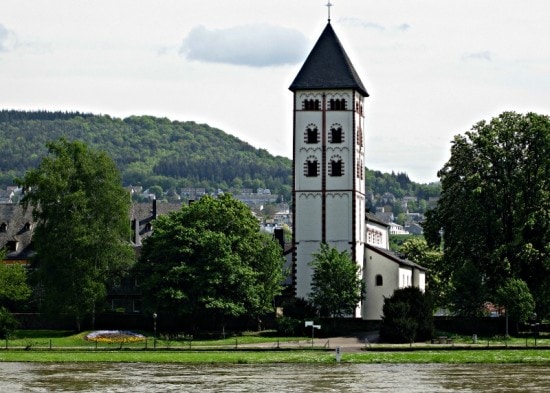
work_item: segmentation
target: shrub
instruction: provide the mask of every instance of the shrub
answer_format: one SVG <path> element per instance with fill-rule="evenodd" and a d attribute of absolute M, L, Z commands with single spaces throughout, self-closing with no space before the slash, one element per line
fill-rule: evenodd
<path fill-rule="evenodd" d="M 4 339 L 10 336 L 17 327 L 18 323 L 11 313 L 4 307 L 0 307 L 0 339 Z"/>
<path fill-rule="evenodd" d="M 432 310 L 432 305 L 429 296 L 424 293 L 415 287 L 408 287 L 396 290 L 392 296 L 385 299 L 383 307 L 383 314 L 380 335 L 381 340 L 385 342 L 402 343 L 411 343 L 415 341 L 423 341 L 431 339 L 434 330 Z"/>

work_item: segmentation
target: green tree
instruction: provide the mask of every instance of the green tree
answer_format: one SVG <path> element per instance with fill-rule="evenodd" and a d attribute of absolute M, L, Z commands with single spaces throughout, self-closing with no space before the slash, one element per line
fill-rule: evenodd
<path fill-rule="evenodd" d="M 426 238 L 432 243 L 437 243 L 439 234 L 443 232 L 444 262 L 455 273 L 466 267 L 478 272 L 480 282 L 490 298 L 507 278 L 517 278 L 526 282 L 535 299 L 540 315 L 546 315 L 550 309 L 550 181 L 550 117 L 531 113 L 523 115 L 512 112 L 506 112 L 488 122 L 478 122 L 471 130 L 454 138 L 451 150 L 451 158 L 438 173 L 442 186 L 442 193 L 436 210 L 428 215 Z M 465 303 L 467 299 L 461 300 L 458 290 L 455 294 L 456 300 Z M 456 281 L 457 275 L 453 273 L 449 276 L 451 281 Z"/>
<path fill-rule="evenodd" d="M 25 268 L 20 265 L 7 265 L 2 263 L 6 254 L 4 249 L 0 249 L 0 338 L 4 338 L 13 332 L 17 325 L 17 322 L 10 312 L 10 308 L 15 304 L 28 299 L 31 293 L 31 290 L 27 283 L 27 277 Z"/>
<path fill-rule="evenodd" d="M 163 199 L 163 195 L 164 195 L 162 187 L 158 185 L 154 185 L 149 188 L 149 192 L 154 195 L 155 195 L 155 198 L 159 200 Z"/>
<path fill-rule="evenodd" d="M 431 339 L 434 330 L 432 308 L 432 304 L 429 295 L 423 292 L 416 287 L 408 287 L 395 290 L 392 296 L 384 300 L 382 322 L 380 333 L 381 340 L 385 342 L 403 343 L 404 342 L 411 343 L 416 340 L 421 341 Z"/>
<path fill-rule="evenodd" d="M 427 291 L 430 295 L 433 302 L 434 307 L 443 307 L 447 305 L 448 301 L 448 296 L 450 291 L 449 282 L 446 278 L 449 274 L 447 267 L 443 264 L 443 252 L 436 248 L 430 247 L 424 238 L 416 237 L 411 237 L 401 247 L 399 251 L 408 259 L 426 268 Z"/>
<path fill-rule="evenodd" d="M 7 265 L 1 262 L 4 258 L 2 255 L 2 250 L 0 250 L 0 306 L 9 307 L 15 303 L 27 300 L 31 294 L 31 290 L 27 282 L 27 276 L 26 269 L 20 265 Z"/>
<path fill-rule="evenodd" d="M 129 218 L 130 196 L 122 187 L 120 175 L 113 161 L 104 153 L 91 150 L 81 142 L 71 142 L 61 139 L 48 144 L 49 155 L 44 158 L 38 168 L 28 171 L 23 179 L 17 181 L 26 191 L 22 201 L 25 207 L 33 206 L 33 215 L 36 225 L 33 239 L 36 255 L 33 261 L 39 286 L 43 287 L 44 297 L 41 303 L 45 313 L 55 315 L 67 315 L 73 317 L 78 331 L 85 316 L 91 314 L 93 326 L 96 308 L 104 302 L 107 282 L 127 269 L 134 262 L 134 252 L 129 242 L 130 236 Z"/>
<path fill-rule="evenodd" d="M 345 315 L 354 314 L 356 308 L 363 298 L 364 292 L 364 283 L 360 276 L 360 268 L 350 257 L 348 251 L 343 251 L 339 252 L 336 248 L 332 248 L 323 242 L 318 253 L 313 254 L 314 259 L 311 263 L 313 270 L 311 300 L 322 316 L 339 317 Z"/>
<path fill-rule="evenodd" d="M 518 323 L 523 323 L 531 318 L 535 309 L 535 303 L 527 285 L 522 279 L 512 279 L 507 280 L 497 291 L 496 296 L 496 303 L 505 306 L 506 316 Z"/>
<path fill-rule="evenodd" d="M 136 267 L 147 309 L 155 312 L 187 317 L 195 323 L 206 315 L 213 322 L 224 324 L 231 318 L 246 316 L 258 319 L 266 313 L 273 311 L 274 298 L 281 293 L 282 275 L 282 251 L 278 243 L 269 236 L 260 232 L 258 222 L 246 205 L 233 198 L 229 193 L 216 198 L 206 196 L 176 212 L 158 218 L 154 224 L 155 231 L 144 243 L 141 257 Z"/>

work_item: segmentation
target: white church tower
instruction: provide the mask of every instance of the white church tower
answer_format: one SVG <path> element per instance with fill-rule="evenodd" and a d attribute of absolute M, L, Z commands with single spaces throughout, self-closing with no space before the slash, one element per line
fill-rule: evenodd
<path fill-rule="evenodd" d="M 312 270 L 310 266 L 312 254 L 319 251 L 321 242 L 342 251 L 346 249 L 359 266 L 363 269 L 365 238 L 364 120 L 364 98 L 369 97 L 367 92 L 331 25 L 329 17 L 328 23 L 289 89 L 294 93 L 293 160 L 293 272 L 296 297 L 310 298 Z"/>

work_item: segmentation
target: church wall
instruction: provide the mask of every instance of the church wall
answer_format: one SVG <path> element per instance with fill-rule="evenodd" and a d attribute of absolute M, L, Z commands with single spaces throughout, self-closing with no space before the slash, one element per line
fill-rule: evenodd
<path fill-rule="evenodd" d="M 314 159 L 321 165 L 322 153 L 321 137 L 318 143 L 306 143 L 305 138 L 307 128 L 309 127 L 317 129 L 320 135 L 322 128 L 322 111 L 298 111 L 296 115 L 295 157 L 296 172 L 295 181 L 295 186 L 297 190 L 319 190 L 321 187 L 321 176 L 309 177 L 304 175 L 304 166 L 306 161 Z"/>
<path fill-rule="evenodd" d="M 425 292 L 426 288 L 426 276 L 425 272 L 418 269 L 415 269 L 413 273 L 414 285 L 418 287 L 422 292 Z"/>
<path fill-rule="evenodd" d="M 399 274 L 398 276 L 399 266 L 381 255 L 367 248 L 365 251 L 365 259 L 364 278 L 366 286 L 366 305 L 363 310 L 363 319 L 372 320 L 380 320 L 381 318 L 384 300 L 385 297 L 390 297 L 399 284 Z M 376 278 L 379 274 L 382 278 L 382 285 L 377 285 Z"/>
<path fill-rule="evenodd" d="M 413 277 L 412 276 L 412 270 L 409 268 L 400 267 L 398 271 L 398 272 L 399 281 L 398 288 L 403 288 L 412 286 L 413 280 L 412 282 Z"/>
<path fill-rule="evenodd" d="M 296 245 L 296 256 L 299 263 L 296 264 L 296 296 L 299 298 L 309 298 L 311 290 L 311 285 L 313 270 L 309 263 L 313 260 L 312 254 L 319 252 L 320 246 L 320 241 L 311 241 L 303 240 Z"/>
<path fill-rule="evenodd" d="M 382 226 L 371 222 L 366 223 L 366 235 L 365 242 L 368 244 L 385 249 L 389 249 L 389 239 L 388 230 L 386 226 Z"/>
<path fill-rule="evenodd" d="M 295 228 L 296 266 L 296 293 L 298 297 L 305 298 L 309 296 L 311 281 L 312 270 L 309 264 L 312 259 L 312 253 L 318 252 L 322 237 L 321 231 L 322 227 L 320 211 L 321 211 L 321 192 L 310 192 L 306 193 L 296 193 L 296 212 L 294 222 Z"/>
<path fill-rule="evenodd" d="M 321 193 L 308 192 L 310 193 L 297 193 L 296 198 L 296 214 L 294 220 L 296 231 L 296 241 L 309 240 L 321 241 L 321 221 L 322 217 L 319 213 L 321 210 Z"/>
<path fill-rule="evenodd" d="M 356 255 L 363 255 L 363 247 L 366 241 L 366 227 L 364 218 L 366 213 L 365 198 L 364 194 L 356 193 L 356 209 L 358 210 L 357 215 L 357 219 L 355 223 L 356 237 L 356 241 L 359 246 L 360 244 L 361 253 Z M 356 260 L 362 263 L 363 257 L 359 258 L 359 256 Z"/>
<path fill-rule="evenodd" d="M 326 197 L 327 207 L 326 217 L 327 227 L 327 242 L 332 243 L 341 243 L 345 245 L 345 248 L 337 247 L 340 249 L 346 249 L 351 252 L 349 242 L 352 235 L 352 227 L 351 223 L 352 217 L 352 207 L 351 196 L 349 192 L 331 193 L 329 192 Z"/>

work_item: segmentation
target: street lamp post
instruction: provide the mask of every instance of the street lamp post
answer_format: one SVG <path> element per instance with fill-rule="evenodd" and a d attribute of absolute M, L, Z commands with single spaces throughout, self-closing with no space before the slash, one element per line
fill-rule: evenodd
<path fill-rule="evenodd" d="M 156 311 L 154 314 L 153 312 L 154 328 L 154 349 L 156 349 L 156 340 L 157 322 L 157 316 Z"/>
<path fill-rule="evenodd" d="M 533 313 L 531 319 L 532 317 L 532 319 L 531 329 L 533 334 L 534 340 L 534 344 L 536 348 L 537 345 L 538 327 L 539 324 L 537 322 L 537 314 L 535 313 Z"/>

